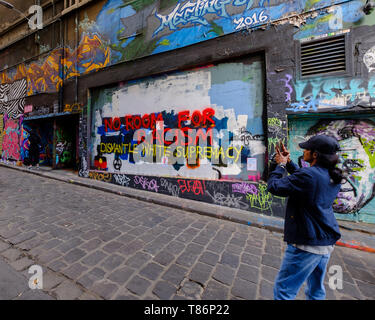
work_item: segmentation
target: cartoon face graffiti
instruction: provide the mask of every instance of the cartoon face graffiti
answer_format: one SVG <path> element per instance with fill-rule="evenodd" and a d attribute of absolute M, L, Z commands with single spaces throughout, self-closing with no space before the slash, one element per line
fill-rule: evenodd
<path fill-rule="evenodd" d="M 333 206 L 334 211 L 338 213 L 345 214 L 357 212 L 373 199 L 375 194 L 375 123 L 370 120 L 320 120 L 317 124 L 310 128 L 307 134 L 309 136 L 317 134 L 326 134 L 334 137 L 339 141 L 340 147 L 338 154 L 340 158 L 340 164 L 338 165 L 346 174 L 346 178 L 343 182 L 337 198 Z"/>
<path fill-rule="evenodd" d="M 374 46 L 368 50 L 365 54 L 363 58 L 363 61 L 368 70 L 369 73 L 374 71 L 375 69 L 375 46 Z"/>

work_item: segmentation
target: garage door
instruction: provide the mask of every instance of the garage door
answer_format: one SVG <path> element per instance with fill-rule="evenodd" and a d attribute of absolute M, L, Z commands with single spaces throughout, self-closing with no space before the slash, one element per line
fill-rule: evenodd
<path fill-rule="evenodd" d="M 90 151 L 91 169 L 116 173 L 138 174 L 155 176 L 184 177 L 203 179 L 225 179 L 257 181 L 263 174 L 266 148 L 263 124 L 264 96 L 264 75 L 262 57 L 251 57 L 243 59 L 154 77 L 121 83 L 113 87 L 93 90 L 91 97 L 91 130 Z M 134 155 L 141 140 L 135 135 L 136 131 L 151 135 L 153 146 L 147 146 L 142 151 L 147 160 L 139 161 Z M 175 132 L 173 143 L 165 141 L 168 133 Z M 197 145 L 197 136 L 206 140 L 207 144 Z M 196 134 L 189 138 L 189 129 Z M 174 161 L 177 157 L 184 158 L 184 161 Z M 196 159 L 192 163 L 189 159 Z"/>

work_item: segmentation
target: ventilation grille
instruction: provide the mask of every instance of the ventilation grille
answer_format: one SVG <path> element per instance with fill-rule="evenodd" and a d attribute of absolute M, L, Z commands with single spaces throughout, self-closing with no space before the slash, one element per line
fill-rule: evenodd
<path fill-rule="evenodd" d="M 305 43 L 301 43 L 301 76 L 328 74 L 346 71 L 345 35 L 332 38 L 327 38 L 317 41 Z"/>

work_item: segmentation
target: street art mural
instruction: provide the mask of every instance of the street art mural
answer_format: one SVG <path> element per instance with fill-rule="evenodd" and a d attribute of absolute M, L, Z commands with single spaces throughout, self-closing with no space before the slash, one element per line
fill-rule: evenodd
<path fill-rule="evenodd" d="M 29 139 L 30 133 L 31 127 L 41 139 L 40 147 L 39 164 L 46 166 L 52 166 L 53 148 L 53 124 L 50 122 L 42 122 L 37 124 L 32 127 L 26 122 L 24 122 L 21 129 L 21 144 L 20 142 L 21 148 L 20 150 L 21 154 L 21 160 L 23 161 L 29 157 Z"/>
<path fill-rule="evenodd" d="M 17 119 L 15 120 L 7 116 L 4 116 L 4 127 L 3 132 L 4 130 L 2 145 L 2 156 L 1 154 L 3 160 L 11 160 L 16 161 L 20 160 L 20 139 L 21 123 L 21 119 Z"/>
<path fill-rule="evenodd" d="M 27 94 L 28 96 L 39 93 L 52 92 L 57 92 L 62 85 L 63 80 L 98 70 L 108 65 L 110 61 L 110 49 L 104 46 L 99 36 L 95 34 L 91 35 L 84 34 L 78 47 L 73 50 L 66 48 L 58 48 L 51 51 L 45 59 L 41 59 L 41 62 L 34 62 L 26 65 L 24 64 L 19 65 L 15 70 L 4 71 L 0 76 L 0 82 L 4 87 L 13 80 L 21 77 L 27 80 L 22 80 L 27 82 Z M 0 88 L 0 108 L 1 106 L 1 90 Z M 27 95 L 25 91 L 23 97 Z"/>
<path fill-rule="evenodd" d="M 375 75 L 373 75 L 368 78 L 364 77 L 358 78 L 330 77 L 316 77 L 312 79 L 295 81 L 292 90 L 295 94 L 295 102 L 290 103 L 286 106 L 286 110 L 290 112 L 300 112 L 323 111 L 333 109 L 337 110 L 337 111 L 354 107 L 369 108 L 375 106 Z"/>
<path fill-rule="evenodd" d="M 0 114 L 0 156 L 2 153 L 2 146 L 4 134 L 4 116 Z"/>
<path fill-rule="evenodd" d="M 74 132 L 72 132 L 71 128 L 67 122 L 62 122 L 58 124 L 56 132 L 56 157 L 55 159 L 57 168 L 64 168 L 72 166 L 74 162 L 75 153 L 74 146 L 75 146 L 74 141 Z"/>
<path fill-rule="evenodd" d="M 364 25 L 374 25 L 375 21 L 374 16 L 366 16 L 362 10 L 362 8 L 365 2 L 359 1 L 348 1 L 339 5 L 333 6 L 321 11 L 308 16 L 305 21 L 299 20 L 297 25 L 300 29 L 295 33 L 294 38 L 296 40 L 304 39 L 313 37 L 315 38 L 319 36 L 327 36 L 339 30 L 344 30 L 351 27 L 355 24 L 358 26 L 359 24 Z M 316 1 L 307 1 L 307 3 L 312 3 Z M 317 3 L 322 3 L 324 2 L 317 1 Z"/>
<path fill-rule="evenodd" d="M 111 89 L 98 89 L 92 96 L 92 121 L 91 168 L 114 173 L 137 173 L 165 176 L 176 176 L 215 179 L 232 179 L 249 180 L 249 175 L 262 178 L 266 148 L 262 121 L 263 107 L 263 77 L 262 62 L 258 60 L 251 62 L 233 62 L 170 74 L 160 77 L 149 78 L 127 83 Z M 144 154 L 151 157 L 151 161 L 144 163 L 136 161 L 134 155 L 141 141 L 136 134 L 137 130 L 151 136 L 151 143 L 145 146 Z M 173 163 L 172 157 L 183 157 L 182 162 Z M 197 146 L 198 139 L 202 139 L 205 145 Z M 228 139 L 228 146 L 223 143 L 225 134 Z M 189 130 L 193 131 L 195 136 L 190 135 Z"/>
<path fill-rule="evenodd" d="M 372 15 L 366 16 L 361 9 L 364 1 L 324 0 L 320 1 L 300 0 L 279 1 L 275 0 L 220 0 L 206 1 L 202 0 L 190 1 L 143 1 L 129 2 L 122 0 L 108 0 L 98 10 L 98 14 L 89 18 L 84 10 L 83 18 L 79 21 L 80 42 L 77 48 L 55 48 L 38 61 L 27 64 L 20 64 L 15 68 L 7 69 L 0 73 L 0 84 L 10 83 L 21 79 L 27 79 L 27 95 L 32 95 L 37 93 L 58 91 L 65 79 L 89 73 L 120 62 L 176 49 L 235 32 L 268 28 L 272 25 L 291 24 L 299 28 L 294 36 L 295 40 L 321 35 L 327 35 L 335 31 L 360 25 L 374 25 L 375 21 Z"/>
<path fill-rule="evenodd" d="M 12 118 L 13 119 L 19 118 L 23 113 L 25 104 L 26 88 L 26 79 L 21 79 L 23 80 L 18 80 L 11 83 L 4 84 L 0 84 L 0 113 Z"/>
<path fill-rule="evenodd" d="M 127 3 L 122 0 L 110 0 L 104 4 L 94 23 L 81 23 L 85 28 L 85 32 L 97 32 L 111 49 L 111 64 L 140 57 L 176 49 L 234 32 L 266 28 L 273 24 L 291 24 L 299 28 L 295 35 L 296 40 L 308 37 L 325 34 L 346 28 L 360 21 L 364 24 L 371 25 L 375 23 L 371 18 L 366 17 L 360 9 L 363 5 L 363 1 L 345 1 L 335 0 L 313 1 L 309 0 L 283 1 L 246 0 L 182 1 L 175 0 L 158 2 L 154 1 L 142 1 L 134 3 Z"/>
<path fill-rule="evenodd" d="M 289 133 L 290 135 L 289 145 L 292 159 L 297 163 L 298 159 L 302 153 L 297 144 L 312 136 L 318 134 L 326 134 L 334 137 L 339 141 L 340 147 L 339 155 L 340 159 L 339 167 L 344 170 L 346 177 L 342 184 L 341 189 L 335 202 L 333 208 L 338 218 L 346 220 L 361 221 L 375 223 L 375 201 L 373 201 L 375 190 L 375 117 L 365 117 L 353 116 L 353 118 L 337 119 L 323 119 L 319 120 L 299 118 L 290 121 Z"/>

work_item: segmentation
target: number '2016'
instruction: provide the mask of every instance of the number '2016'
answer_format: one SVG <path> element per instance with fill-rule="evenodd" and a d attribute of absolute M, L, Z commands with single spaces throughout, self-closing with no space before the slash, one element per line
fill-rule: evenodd
<path fill-rule="evenodd" d="M 258 23 L 267 21 L 269 17 L 268 15 L 264 14 L 265 10 L 264 10 L 260 12 L 258 16 L 256 12 L 250 17 L 251 16 L 245 17 L 241 17 L 238 19 L 234 19 L 234 23 L 237 24 L 236 30 L 246 27 L 248 27 Z"/>

